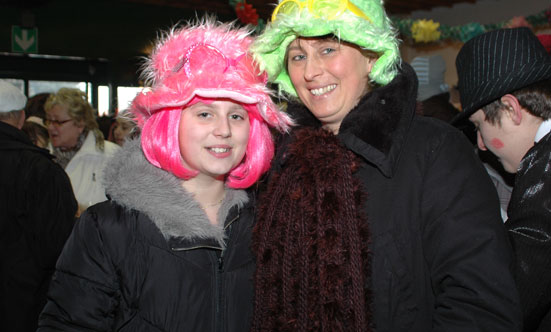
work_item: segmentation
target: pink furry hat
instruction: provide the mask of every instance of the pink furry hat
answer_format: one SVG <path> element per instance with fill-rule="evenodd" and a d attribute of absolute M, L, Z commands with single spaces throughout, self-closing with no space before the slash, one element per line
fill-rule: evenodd
<path fill-rule="evenodd" d="M 270 125 L 282 131 L 286 131 L 292 122 L 286 114 L 280 111 L 270 98 L 271 91 L 266 87 L 267 77 L 266 73 L 260 71 L 248 52 L 249 46 L 252 42 L 251 30 L 236 27 L 231 23 L 216 22 L 214 18 L 208 17 L 194 23 L 190 23 L 180 28 L 174 28 L 160 37 L 151 56 L 144 65 L 142 76 L 151 87 L 138 94 L 130 106 L 141 128 L 146 120 L 156 111 L 167 108 L 184 107 L 196 96 L 210 99 L 217 98 L 227 98 L 243 104 L 254 104 L 262 118 Z"/>

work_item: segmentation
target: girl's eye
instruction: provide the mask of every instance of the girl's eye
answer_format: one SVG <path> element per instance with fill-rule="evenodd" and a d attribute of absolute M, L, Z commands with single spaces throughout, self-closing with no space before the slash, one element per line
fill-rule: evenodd
<path fill-rule="evenodd" d="M 244 116 L 243 116 L 239 114 L 231 114 L 230 117 L 230 119 L 235 120 L 244 120 Z"/>
<path fill-rule="evenodd" d="M 206 112 L 199 112 L 197 115 L 199 116 L 197 117 L 206 118 L 210 116 L 210 113 Z"/>

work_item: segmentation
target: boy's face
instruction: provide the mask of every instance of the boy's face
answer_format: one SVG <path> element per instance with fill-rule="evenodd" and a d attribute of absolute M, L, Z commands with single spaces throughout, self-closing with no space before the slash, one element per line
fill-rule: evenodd
<path fill-rule="evenodd" d="M 486 117 L 482 109 L 480 109 L 471 115 L 469 119 L 475 126 L 477 130 L 477 141 L 479 150 L 488 150 L 497 156 L 506 171 L 512 173 L 516 173 L 519 167 L 521 161 L 527 150 L 523 145 L 526 139 L 520 130 L 521 128 L 514 123 L 508 112 L 502 110 L 502 115 L 499 123 L 493 124 L 486 120 Z"/>

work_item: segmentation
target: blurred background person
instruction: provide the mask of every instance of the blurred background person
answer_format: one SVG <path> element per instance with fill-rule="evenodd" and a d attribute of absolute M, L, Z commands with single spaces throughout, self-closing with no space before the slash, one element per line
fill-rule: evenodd
<path fill-rule="evenodd" d="M 51 93 L 39 93 L 29 98 L 26 105 L 25 110 L 25 115 L 27 119 L 34 117 L 44 121 L 45 115 L 44 105 Z"/>
<path fill-rule="evenodd" d="M 111 115 L 104 115 L 97 118 L 97 120 L 98 126 L 103 135 L 104 139 L 108 140 L 109 141 L 114 142 L 113 137 L 113 131 L 115 124 L 116 120 L 115 116 Z"/>
<path fill-rule="evenodd" d="M 121 146 L 123 145 L 126 140 L 134 137 L 138 135 L 139 129 L 136 124 L 133 120 L 127 117 L 127 111 L 124 111 L 116 118 L 113 130 L 113 135 L 112 141 Z"/>
<path fill-rule="evenodd" d="M 100 180 L 104 166 L 107 160 L 119 151 L 120 147 L 112 142 L 106 141 L 97 124 L 92 106 L 87 101 L 85 93 L 77 89 L 71 88 L 61 88 L 57 93 L 50 95 L 45 104 L 45 124 L 48 130 L 52 147 L 52 152 L 58 162 L 66 171 L 71 181 L 75 195 L 79 204 L 79 212 L 91 205 L 106 200 L 104 187 Z"/>
<path fill-rule="evenodd" d="M 49 134 L 47 129 L 44 125 L 42 119 L 37 117 L 33 116 L 27 118 L 24 123 L 22 129 L 28 136 L 33 143 L 35 145 L 42 148 L 49 149 Z"/>
<path fill-rule="evenodd" d="M 411 61 L 411 65 L 416 72 L 419 82 L 417 99 L 420 103 L 416 113 L 426 116 L 436 118 L 448 123 L 459 114 L 459 110 L 450 102 L 450 98 L 449 86 L 445 81 L 446 64 L 444 58 L 440 55 L 432 55 L 428 56 L 420 56 L 416 57 Z"/>
<path fill-rule="evenodd" d="M 53 157 L 47 150 L 36 147 L 21 129 L 25 119 L 24 109 L 26 98 L 20 90 L 5 81 L 0 81 L 0 282 L 0 324 L 3 331 L 27 332 L 36 330 L 38 315 L 46 302 L 46 293 L 57 258 L 73 226 L 77 205 L 69 179 L 61 167 L 52 161 Z"/>
<path fill-rule="evenodd" d="M 45 115 L 44 105 L 51 93 L 40 93 L 28 98 L 25 108 L 25 113 L 26 119 L 22 129 L 29 137 L 34 144 L 40 147 L 51 149 L 48 132 L 44 123 Z"/>

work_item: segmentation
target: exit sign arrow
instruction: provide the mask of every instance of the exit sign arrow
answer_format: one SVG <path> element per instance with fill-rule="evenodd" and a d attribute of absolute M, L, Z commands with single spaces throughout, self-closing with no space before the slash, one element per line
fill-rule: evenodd
<path fill-rule="evenodd" d="M 38 53 L 38 32 L 37 28 L 23 28 L 19 26 L 12 26 L 12 51 L 22 53 Z"/>
<path fill-rule="evenodd" d="M 35 39 L 34 36 L 29 36 L 29 34 L 27 30 L 23 30 L 21 38 L 19 36 L 15 36 L 15 40 L 18 45 L 25 51 L 34 44 Z"/>

